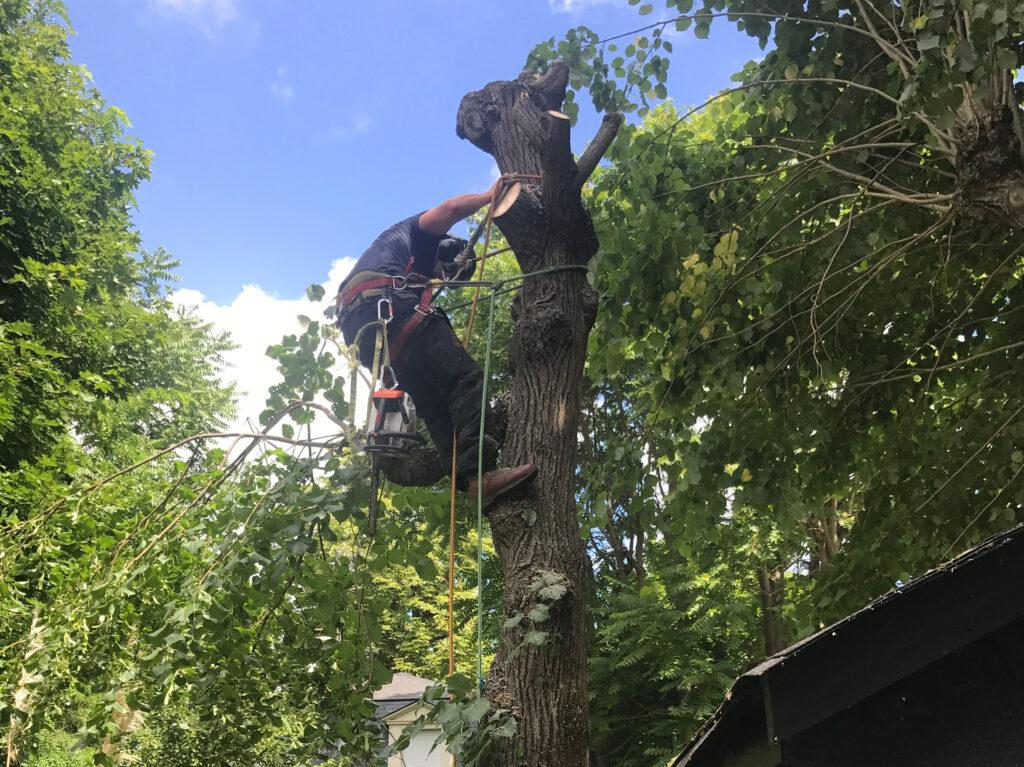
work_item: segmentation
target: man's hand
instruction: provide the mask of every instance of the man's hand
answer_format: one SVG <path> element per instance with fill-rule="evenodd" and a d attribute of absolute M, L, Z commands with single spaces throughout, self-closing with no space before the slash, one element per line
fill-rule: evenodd
<path fill-rule="evenodd" d="M 461 256 L 449 263 L 443 265 L 442 270 L 442 276 L 445 281 L 462 281 L 471 279 L 476 269 L 477 260 L 474 256 L 470 255 L 465 257 Z"/>

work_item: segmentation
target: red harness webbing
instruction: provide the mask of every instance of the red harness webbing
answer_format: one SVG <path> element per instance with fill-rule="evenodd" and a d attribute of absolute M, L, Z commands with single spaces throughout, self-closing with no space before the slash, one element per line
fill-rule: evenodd
<path fill-rule="evenodd" d="M 419 302 L 411 316 L 405 322 L 394 341 L 390 343 L 389 352 L 392 359 L 397 359 L 405 345 L 419 326 L 434 310 L 430 303 L 432 299 L 432 291 L 431 287 L 425 287 Z"/>
<path fill-rule="evenodd" d="M 380 277 L 364 281 L 350 287 L 343 293 L 339 297 L 339 306 L 343 307 L 359 296 L 364 292 L 386 287 L 396 287 L 396 280 L 403 278 L 391 277 Z"/>

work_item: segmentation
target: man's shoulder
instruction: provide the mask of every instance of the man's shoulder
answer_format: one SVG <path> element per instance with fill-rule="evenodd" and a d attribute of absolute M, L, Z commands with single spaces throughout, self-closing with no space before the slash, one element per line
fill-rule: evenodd
<path fill-rule="evenodd" d="M 419 228 L 418 221 L 420 214 L 417 213 L 407 217 L 389 226 L 378 235 L 377 240 L 387 240 L 392 238 L 396 235 L 409 235 L 415 233 Z"/>

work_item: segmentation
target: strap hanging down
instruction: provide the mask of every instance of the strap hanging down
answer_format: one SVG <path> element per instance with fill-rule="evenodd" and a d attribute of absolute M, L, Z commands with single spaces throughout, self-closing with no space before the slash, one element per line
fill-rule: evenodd
<path fill-rule="evenodd" d="M 421 323 L 436 310 L 431 306 L 432 292 L 431 287 L 425 287 L 421 295 L 420 300 L 411 316 L 406 320 L 394 341 L 391 344 L 390 350 L 392 359 L 398 359 L 404 347 Z"/>

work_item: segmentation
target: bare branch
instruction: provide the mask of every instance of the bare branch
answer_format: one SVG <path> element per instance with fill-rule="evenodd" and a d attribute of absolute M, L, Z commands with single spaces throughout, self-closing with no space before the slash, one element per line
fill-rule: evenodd
<path fill-rule="evenodd" d="M 977 354 L 941 365 L 937 365 L 929 369 L 932 373 L 957 367 L 973 362 L 984 357 L 1024 346 L 1024 341 L 1019 341 L 984 351 Z M 851 385 L 855 387 L 875 386 L 879 384 L 908 379 L 929 371 L 925 368 L 911 368 L 910 372 L 899 375 L 881 377 L 874 380 Z"/>
<path fill-rule="evenodd" d="M 326 441 L 314 440 L 296 440 L 269 434 L 269 430 L 288 413 L 301 407 L 310 406 L 319 409 L 323 408 L 320 404 L 303 401 L 296 401 L 291 403 L 273 417 L 262 432 L 208 432 L 190 436 L 162 449 L 131 465 L 100 479 L 83 489 L 79 500 L 79 504 L 88 496 L 110 482 L 191 444 L 210 440 L 231 438 L 253 440 L 252 444 L 226 469 L 226 474 L 230 474 L 233 470 L 255 445 L 266 441 L 306 447 L 307 446 L 330 449 L 337 449 L 348 444 L 344 437 L 330 438 Z M 68 502 L 69 497 L 64 497 L 53 504 L 36 517 L 29 518 L 13 526 L 6 532 L 12 532 L 31 524 L 34 528 L 31 534 L 37 531 L 46 520 Z"/>
<path fill-rule="evenodd" d="M 1013 484 L 1024 470 L 1024 465 L 1021 465 L 1006 484 L 1005 483 L 992 498 L 966 526 L 952 543 L 940 559 L 945 560 L 955 548 L 957 544 L 970 529 L 999 498 L 1008 487 Z"/>
<path fill-rule="evenodd" d="M 917 518 L 919 512 L 923 509 L 938 495 L 986 448 L 995 440 L 998 436 L 1024 409 L 1024 404 L 1006 419 L 993 434 L 987 439 L 985 443 L 972 454 L 956 471 L 951 474 L 943 484 L 939 487 L 912 512 L 911 518 Z"/>
<path fill-rule="evenodd" d="M 580 156 L 577 162 L 578 170 L 575 181 L 577 187 L 582 187 L 594 171 L 614 139 L 623 121 L 623 115 L 619 113 L 609 113 L 604 116 L 602 123 L 594 137 Z"/>
<path fill-rule="evenodd" d="M 787 151 L 810 160 L 815 160 L 822 166 L 837 174 L 854 180 L 875 192 L 870 196 L 882 197 L 910 204 L 923 206 L 944 213 L 948 212 L 950 207 L 941 203 L 949 202 L 955 199 L 956 194 L 947 194 L 943 195 L 933 194 L 908 195 L 870 178 L 856 173 L 839 168 L 807 152 L 787 147 L 768 144 L 770 145 L 759 145 L 759 148 L 774 149 L 781 151 Z"/>
<path fill-rule="evenodd" d="M 805 23 L 821 27 L 842 29 L 876 39 L 876 36 L 867 31 L 853 25 L 813 18 L 794 16 L 785 14 L 745 11 L 737 12 L 685 14 L 638 28 L 628 32 L 601 39 L 598 44 L 610 42 L 621 38 L 632 37 L 641 32 L 659 27 L 663 27 L 681 20 L 710 19 L 725 17 L 732 21 L 745 17 L 770 19 L 779 22 L 788 22 Z"/>
<path fill-rule="evenodd" d="M 916 61 L 905 52 L 896 48 L 880 35 L 872 22 L 870 16 L 861 0 L 855 0 L 857 7 L 861 12 L 861 16 L 869 30 L 872 37 L 879 46 L 899 67 L 904 79 L 910 79 L 910 68 L 916 66 Z"/>

